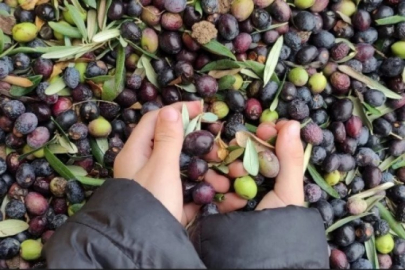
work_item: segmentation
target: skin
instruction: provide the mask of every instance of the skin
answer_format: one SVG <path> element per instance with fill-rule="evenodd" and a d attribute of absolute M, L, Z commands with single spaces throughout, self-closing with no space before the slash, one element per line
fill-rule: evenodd
<path fill-rule="evenodd" d="M 183 103 L 179 102 L 155 111 L 150 112 L 143 116 L 140 122 L 132 132 L 125 145 L 116 158 L 114 166 L 114 177 L 133 179 L 154 195 L 179 222 L 185 226 L 195 218 L 201 206 L 191 203 L 183 205 L 182 189 L 179 166 L 179 158 L 181 151 L 184 137 L 181 116 L 181 110 Z M 281 168 L 273 191 L 269 192 L 258 205 L 256 210 L 283 207 L 290 205 L 302 206 L 304 202 L 303 181 L 303 151 L 300 139 L 300 126 L 298 122 L 282 120 L 276 124 L 270 123 L 262 123 L 259 127 L 257 135 L 262 139 L 268 139 L 277 135 L 276 152 L 279 159 Z M 205 176 L 205 181 L 211 184 L 218 193 L 224 193 L 225 200 L 217 204 L 220 212 L 225 213 L 237 210 L 244 207 L 248 202 L 232 192 L 228 192 L 232 184 L 230 180 L 247 174 L 241 161 L 237 160 L 228 165 L 231 172 L 227 177 L 210 169 Z M 190 118 L 196 117 L 202 110 L 200 102 L 185 102 L 189 112 Z"/>

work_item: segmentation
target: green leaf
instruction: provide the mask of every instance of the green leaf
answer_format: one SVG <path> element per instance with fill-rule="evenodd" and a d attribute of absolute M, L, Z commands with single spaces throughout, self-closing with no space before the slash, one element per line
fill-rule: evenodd
<path fill-rule="evenodd" d="M 139 46 L 130 41 L 126 39 L 125 38 L 126 43 L 127 41 L 129 45 L 138 51 L 145 55 L 147 55 L 147 56 L 157 60 L 160 59 L 157 56 L 149 52 L 148 52 Z"/>
<path fill-rule="evenodd" d="M 367 103 L 366 102 L 362 102 L 362 103 L 369 113 L 373 114 L 374 115 L 381 115 L 381 113 L 378 109 L 373 107 Z"/>
<path fill-rule="evenodd" d="M 196 11 L 201 15 L 203 15 L 203 11 L 201 6 L 201 2 L 200 0 L 196 0 L 195 3 L 194 7 L 195 11 Z"/>
<path fill-rule="evenodd" d="M 70 47 L 60 46 L 56 46 L 55 49 L 49 51 L 51 52 L 44 53 L 41 57 L 47 59 L 59 59 L 63 58 L 72 57 L 72 58 L 77 54 L 83 52 L 85 52 L 91 49 L 91 46 L 87 45 L 82 45 L 84 46 L 74 46 Z M 34 49 L 38 49 L 40 48 L 36 48 Z"/>
<path fill-rule="evenodd" d="M 240 67 L 240 63 L 239 65 L 238 62 L 228 59 L 223 59 L 217 61 L 211 62 L 206 65 L 199 71 L 204 72 L 205 72 L 213 70 L 226 70 L 230 69 L 239 68 Z"/>
<path fill-rule="evenodd" d="M 218 116 L 213 113 L 209 112 L 204 112 L 206 113 L 203 113 L 201 117 L 201 121 L 207 123 L 213 123 L 217 121 L 218 120 Z"/>
<path fill-rule="evenodd" d="M 397 99 L 402 99 L 401 95 L 398 94 L 389 89 L 378 82 L 360 73 L 359 73 L 350 67 L 345 65 L 341 65 L 337 67 L 340 71 L 357 80 L 366 84 L 369 88 L 374 89 L 380 91 L 385 94 L 386 98 Z"/>
<path fill-rule="evenodd" d="M 236 58 L 230 50 L 225 46 L 220 43 L 216 40 L 211 40 L 211 41 L 201 46 L 205 49 L 210 52 L 214 54 L 228 57 L 236 61 Z"/>
<path fill-rule="evenodd" d="M 325 180 L 323 178 L 317 171 L 315 167 L 314 167 L 310 162 L 307 167 L 309 173 L 315 182 L 326 192 L 330 195 L 335 198 L 340 198 L 339 194 L 337 192 L 334 188 L 327 184 Z"/>
<path fill-rule="evenodd" d="M 101 186 L 104 182 L 105 180 L 103 179 L 93 178 L 82 176 L 76 176 L 75 179 L 76 179 L 81 183 L 84 185 L 95 186 Z"/>
<path fill-rule="evenodd" d="M 275 43 L 271 49 L 269 53 L 267 58 L 263 77 L 264 85 L 266 85 L 270 80 L 272 76 L 279 59 L 279 58 L 283 44 L 283 36 L 280 36 Z"/>
<path fill-rule="evenodd" d="M 378 207 L 380 214 L 381 217 L 388 222 L 390 227 L 400 238 L 405 239 L 405 231 L 404 229 L 399 222 L 396 221 L 388 209 L 385 207 L 379 202 L 375 205 Z"/>
<path fill-rule="evenodd" d="M 190 121 L 189 113 L 186 105 L 183 102 L 182 109 L 182 118 L 183 128 L 184 132 L 185 132 Z"/>
<path fill-rule="evenodd" d="M 225 173 L 223 174 L 227 174 L 229 173 L 229 169 L 226 165 L 220 164 L 218 165 L 216 165 L 211 168 L 213 168 L 220 172 Z"/>
<path fill-rule="evenodd" d="M 375 187 L 361 192 L 357 194 L 351 196 L 350 199 L 363 199 L 369 197 L 374 196 L 385 190 L 386 190 L 394 186 L 396 184 L 393 182 L 385 182 L 387 183 L 379 184 L 381 185 Z"/>
<path fill-rule="evenodd" d="M 349 216 L 345 218 L 339 220 L 326 229 L 326 234 L 328 234 L 335 230 L 352 221 L 363 217 L 372 214 L 370 213 L 364 213 L 354 216 Z"/>
<path fill-rule="evenodd" d="M 351 50 L 356 51 L 356 48 L 354 44 L 348 40 L 343 38 L 336 38 L 335 41 L 335 43 L 341 43 L 341 42 L 345 43 L 349 46 Z"/>
<path fill-rule="evenodd" d="M 247 140 L 245 152 L 243 159 L 243 166 L 248 173 L 253 176 L 257 175 L 259 171 L 259 165 L 258 154 L 254 145 L 250 138 L 247 139 Z"/>
<path fill-rule="evenodd" d="M 232 89 L 232 87 L 236 80 L 234 76 L 231 75 L 227 75 L 223 77 L 218 81 L 218 90 L 223 90 Z"/>
<path fill-rule="evenodd" d="M 94 138 L 90 138 L 90 144 L 92 155 L 94 156 L 98 163 L 104 166 L 104 156 L 105 152 L 104 149 L 102 149 Z"/>
<path fill-rule="evenodd" d="M 96 43 L 100 43 L 108 41 L 112 39 L 120 36 L 120 32 L 119 29 L 108 29 L 110 30 L 105 30 L 94 35 L 92 39 L 92 41 Z"/>
<path fill-rule="evenodd" d="M 371 210 L 371 208 L 373 208 L 376 204 L 376 203 L 385 198 L 385 196 L 381 195 L 375 195 L 371 197 L 367 199 L 366 198 L 367 207 L 365 212 L 367 212 Z"/>
<path fill-rule="evenodd" d="M 256 133 L 257 129 L 257 127 L 253 125 L 246 122 L 244 125 L 245 125 L 245 126 L 249 132 Z"/>
<path fill-rule="evenodd" d="M 66 167 L 76 176 L 86 176 L 88 174 L 86 170 L 79 166 L 73 165 L 67 165 Z"/>
<path fill-rule="evenodd" d="M 160 88 L 157 81 L 157 75 L 150 62 L 151 59 L 144 55 L 143 54 L 139 60 L 140 61 L 141 61 L 145 70 L 147 79 L 154 85 L 159 89 Z"/>
<path fill-rule="evenodd" d="M 34 84 L 30 87 L 26 88 L 18 86 L 12 85 L 10 92 L 11 95 L 16 97 L 23 96 L 32 92 L 38 85 L 41 81 L 42 79 L 42 75 L 33 75 L 35 76 L 26 77 Z"/>
<path fill-rule="evenodd" d="M 17 234 L 27 230 L 29 227 L 28 223 L 25 222 L 25 221 L 14 219 L 9 219 L 1 221 L 0 222 L 0 237 L 6 237 L 13 236 Z"/>
<path fill-rule="evenodd" d="M 251 69 L 254 72 L 261 78 L 263 77 L 263 73 L 265 68 L 264 64 L 251 60 L 246 60 L 248 61 L 238 62 L 240 65 L 241 66 Z"/>
<path fill-rule="evenodd" d="M 389 25 L 396 24 L 401 22 L 405 22 L 405 16 L 395 15 L 394 16 L 386 17 L 381 19 L 377 19 L 375 22 L 378 24 L 376 25 Z"/>
<path fill-rule="evenodd" d="M 373 128 L 372 124 L 370 120 L 366 114 L 363 107 L 361 102 L 358 98 L 350 96 L 347 97 L 353 102 L 353 115 L 355 115 L 361 118 L 363 123 L 368 127 L 371 132 L 372 132 Z"/>
<path fill-rule="evenodd" d="M 118 93 L 115 88 L 115 79 L 113 78 L 109 80 L 108 80 L 103 83 L 102 100 L 109 101 L 113 101 L 118 95 Z"/>
<path fill-rule="evenodd" d="M 117 57 L 116 61 L 115 80 L 115 86 L 116 92 L 121 93 L 125 86 L 124 82 L 125 80 L 125 72 L 126 74 L 125 67 L 125 52 L 123 47 L 122 46 L 118 46 Z"/>
<path fill-rule="evenodd" d="M 86 5 L 95 9 L 97 9 L 97 5 L 96 0 L 83 0 L 83 1 Z"/>
<path fill-rule="evenodd" d="M 374 269 L 379 269 L 379 264 L 376 250 L 375 243 L 375 239 L 374 234 L 369 240 L 364 243 L 365 245 L 366 254 L 368 259 L 372 264 Z"/>
<path fill-rule="evenodd" d="M 0 210 L 3 215 L 4 218 L 6 215 L 5 210 L 8 203 L 10 201 L 9 196 L 4 196 L 4 197 L 1 204 Z"/>
<path fill-rule="evenodd" d="M 349 185 L 353 180 L 357 172 L 357 170 L 353 170 L 355 169 L 351 170 L 346 174 L 345 181 L 346 185 Z"/>
<path fill-rule="evenodd" d="M 86 27 L 82 18 L 80 12 L 77 7 L 76 7 L 72 5 L 68 5 L 66 6 L 69 11 L 71 15 L 71 17 L 81 34 L 84 39 L 88 39 L 86 38 L 88 37 Z"/>
<path fill-rule="evenodd" d="M 264 29 L 258 29 L 254 32 L 252 34 L 260 33 L 269 31 L 270 30 L 283 26 L 289 23 L 287 22 L 283 22 L 285 23 L 273 24 L 270 26 Z"/>
<path fill-rule="evenodd" d="M 0 53 L 2 53 L 4 48 L 4 34 L 2 30 L 0 28 Z"/>
<path fill-rule="evenodd" d="M 303 172 L 304 174 L 306 170 L 309 163 L 312 152 L 313 146 L 311 143 L 308 143 L 305 149 L 304 154 L 304 165 Z"/>
<path fill-rule="evenodd" d="M 196 87 L 194 84 L 183 85 L 179 85 L 177 84 L 175 85 L 181 89 L 185 90 L 186 92 L 195 93 L 197 92 Z"/>
<path fill-rule="evenodd" d="M 57 93 L 66 87 L 66 85 L 62 77 L 58 77 L 50 83 L 50 85 L 46 88 L 45 93 L 47 95 L 52 95 Z"/>
<path fill-rule="evenodd" d="M 82 38 L 82 35 L 78 29 L 78 28 L 72 26 L 68 24 L 64 24 L 56 22 L 48 22 L 49 26 L 55 31 L 63 35 L 64 36 L 71 38 Z"/>
<path fill-rule="evenodd" d="M 242 70 L 241 68 L 240 73 L 252 78 L 257 79 L 262 79 L 252 71 L 246 68 L 243 69 Z"/>
<path fill-rule="evenodd" d="M 275 111 L 278 105 L 279 101 L 279 96 L 281 92 L 282 88 L 283 89 L 286 79 L 287 74 L 285 74 L 282 82 L 279 86 L 273 101 L 270 106 L 269 108 L 271 111 Z"/>
<path fill-rule="evenodd" d="M 381 163 L 380 163 L 378 167 L 381 171 L 385 171 L 386 170 L 390 167 L 391 167 L 391 166 L 396 159 L 392 156 L 387 157 L 389 158 L 385 158 L 385 160 Z"/>
<path fill-rule="evenodd" d="M 68 180 L 69 179 L 75 178 L 75 175 L 66 167 L 64 163 L 59 160 L 54 154 L 50 152 L 48 148 L 46 147 L 44 150 L 45 157 L 46 159 L 54 170 L 60 175 L 64 178 Z"/>
<path fill-rule="evenodd" d="M 339 11 L 336 11 L 337 14 L 339 14 L 340 18 L 345 22 L 351 25 L 352 25 L 351 18 L 343 13 Z"/>
<path fill-rule="evenodd" d="M 186 130 L 185 135 L 186 136 L 192 132 L 195 131 L 196 128 L 198 123 L 201 116 L 202 115 L 198 115 L 198 116 L 191 120 L 188 125 Z"/>
<path fill-rule="evenodd" d="M 71 216 L 72 216 L 77 212 L 85 205 L 85 201 L 81 202 L 83 203 L 72 204 L 74 205 L 69 205 L 68 210 L 68 215 Z"/>
<path fill-rule="evenodd" d="M 340 64 L 338 63 L 344 63 L 352 59 L 356 56 L 357 52 L 350 52 L 348 55 L 343 58 L 339 60 L 333 62 Z"/>
<path fill-rule="evenodd" d="M 60 15 L 59 7 L 59 3 L 58 0 L 52 0 L 52 4 L 54 8 L 55 12 L 55 17 L 58 22 Z"/>
<path fill-rule="evenodd" d="M 88 11 L 87 18 L 87 27 L 88 39 L 91 40 L 97 32 L 98 30 L 97 18 L 97 14 L 96 10 L 92 9 Z"/>
<path fill-rule="evenodd" d="M 238 146 L 234 146 L 237 148 L 235 149 L 233 149 L 229 147 L 228 148 L 227 150 L 230 151 L 230 152 L 226 158 L 225 157 L 224 164 L 227 165 L 231 163 L 240 157 L 244 152 L 245 150 L 246 149 Z"/>
<path fill-rule="evenodd" d="M 85 77 L 85 80 L 89 80 L 95 83 L 103 83 L 114 78 L 112 75 L 99 75 L 101 76 L 91 77 L 89 78 Z"/>

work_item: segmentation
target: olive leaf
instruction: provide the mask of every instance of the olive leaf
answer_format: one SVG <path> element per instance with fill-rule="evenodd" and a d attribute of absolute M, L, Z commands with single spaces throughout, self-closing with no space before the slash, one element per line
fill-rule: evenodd
<path fill-rule="evenodd" d="M 210 52 L 214 54 L 228 57 L 236 61 L 236 57 L 234 55 L 228 48 L 217 41 L 217 40 L 214 39 L 209 42 L 205 44 L 202 45 L 203 48 Z"/>
<path fill-rule="evenodd" d="M 66 87 L 66 85 L 62 77 L 59 77 L 54 80 L 51 81 L 50 85 L 46 88 L 45 93 L 47 95 L 52 95 L 57 93 Z"/>
<path fill-rule="evenodd" d="M 273 146 L 265 141 L 262 140 L 250 132 L 241 130 L 241 131 L 236 132 L 235 137 L 237 144 L 241 147 L 246 147 L 248 138 L 249 140 L 250 138 L 253 142 L 257 151 L 257 152 L 264 151 L 270 149 L 274 149 L 274 146 Z"/>
<path fill-rule="evenodd" d="M 392 156 L 387 157 L 389 158 L 385 158 L 385 160 L 381 163 L 380 163 L 378 167 L 381 171 L 385 171 L 386 170 L 390 167 L 391 167 L 391 166 L 395 160 L 396 159 Z"/>
<path fill-rule="evenodd" d="M 219 79 L 224 77 L 228 75 L 234 75 L 240 72 L 241 69 L 239 68 L 235 68 L 237 69 L 221 70 L 213 70 L 209 71 L 208 75 L 209 75 L 214 78 Z"/>
<path fill-rule="evenodd" d="M 58 59 L 72 57 L 77 54 L 81 52 L 90 50 L 91 49 L 91 45 L 84 45 L 80 46 L 74 46 L 68 47 L 62 46 L 58 46 L 48 52 L 44 53 L 41 57 L 47 59 Z M 36 48 L 34 49 L 38 49 L 40 48 Z"/>
<path fill-rule="evenodd" d="M 223 59 L 217 61 L 211 62 L 206 65 L 199 71 L 204 72 L 205 72 L 213 70 L 223 70 L 239 68 L 240 66 L 238 63 L 238 62 L 228 59 Z"/>
<path fill-rule="evenodd" d="M 357 172 L 357 168 L 356 170 L 352 169 L 354 170 L 350 170 L 346 175 L 345 180 L 344 180 L 346 185 L 349 185 L 353 180 Z"/>
<path fill-rule="evenodd" d="M 196 88 L 194 84 L 182 85 L 176 84 L 175 86 L 179 87 L 181 89 L 185 90 L 186 92 L 195 93 L 197 92 Z"/>
<path fill-rule="evenodd" d="M 230 150 L 229 146 L 228 148 L 228 151 L 230 151 L 226 158 L 225 157 L 224 164 L 227 165 L 231 163 L 240 157 L 244 153 L 245 149 L 246 148 L 238 147 L 236 149 Z"/>
<path fill-rule="evenodd" d="M 370 213 L 364 213 L 357 215 L 353 216 L 349 216 L 339 220 L 326 229 L 326 234 L 328 234 L 341 227 L 348 223 L 357 219 L 359 219 L 366 216 L 372 214 Z"/>
<path fill-rule="evenodd" d="M 368 127 L 372 134 L 373 128 L 371 121 L 368 117 L 364 111 L 364 109 L 361 102 L 360 102 L 359 98 L 358 98 L 351 96 L 346 97 L 349 98 L 353 103 L 353 115 L 357 116 L 361 118 L 363 123 Z"/>
<path fill-rule="evenodd" d="M 335 43 L 340 43 L 342 42 L 347 44 L 351 50 L 356 51 L 357 51 L 357 50 L 354 44 L 347 39 L 343 38 L 336 38 L 335 41 Z"/>
<path fill-rule="evenodd" d="M 4 34 L 2 30 L 0 28 L 0 53 L 2 53 L 4 48 Z"/>
<path fill-rule="evenodd" d="M 91 7 L 95 9 L 97 8 L 97 5 L 96 0 L 83 0 L 84 3 L 89 7 Z"/>
<path fill-rule="evenodd" d="M 371 114 L 380 116 L 381 114 L 381 113 L 378 109 L 373 107 L 367 103 L 366 102 L 362 102 L 363 105 L 370 114 L 371 112 Z"/>
<path fill-rule="evenodd" d="M 209 112 L 206 112 L 201 115 L 201 121 L 205 123 L 214 123 L 218 120 L 218 116 L 213 113 Z"/>
<path fill-rule="evenodd" d="M 385 183 L 380 185 L 365 191 L 359 193 L 351 196 L 350 199 L 354 199 L 354 198 L 358 199 L 362 199 L 373 196 L 377 194 L 394 186 L 396 184 L 392 182 L 387 182 Z"/>
<path fill-rule="evenodd" d="M 259 165 L 258 154 L 256 150 L 255 146 L 250 138 L 248 138 L 247 141 L 244 155 L 243 160 L 243 166 L 248 173 L 253 176 L 257 175 L 259 171 Z"/>
<path fill-rule="evenodd" d="M 157 60 L 158 59 L 160 59 L 157 56 L 145 50 L 139 46 L 130 41 L 126 39 L 125 40 L 131 47 L 145 55 L 147 55 L 147 56 Z"/>
<path fill-rule="evenodd" d="M 187 127 L 185 132 L 185 136 L 191 133 L 196 130 L 198 122 L 199 122 L 201 115 L 199 115 L 197 116 L 189 122 L 188 126 Z"/>
<path fill-rule="evenodd" d="M 73 154 L 78 153 L 78 150 L 76 145 L 68 140 L 67 136 L 57 136 L 57 137 L 59 144 L 67 150 L 67 153 Z"/>
<path fill-rule="evenodd" d="M 380 91 L 385 94 L 386 98 L 397 99 L 402 99 L 401 95 L 398 94 L 389 89 L 378 82 L 364 75 L 359 73 L 350 67 L 345 65 L 341 65 L 337 67 L 340 71 L 357 80 L 366 84 L 369 88 L 374 89 Z"/>
<path fill-rule="evenodd" d="M 273 24 L 270 26 L 264 29 L 255 29 L 257 30 L 252 33 L 253 34 L 255 34 L 269 31 L 270 30 L 283 26 L 289 23 L 287 22 L 283 22 L 285 23 Z"/>
<path fill-rule="evenodd" d="M 66 167 L 76 176 L 86 176 L 88 174 L 86 170 L 79 166 L 73 165 L 67 165 Z"/>
<path fill-rule="evenodd" d="M 4 196 L 0 209 L 0 210 L 3 215 L 3 217 L 7 217 L 6 216 L 5 210 L 7 205 L 10 200 L 9 196 Z"/>
<path fill-rule="evenodd" d="M 312 152 L 313 146 L 311 143 L 308 143 L 305 149 L 304 154 L 304 161 L 303 172 L 304 174 L 307 169 L 307 167 L 309 163 Z"/>
<path fill-rule="evenodd" d="M 92 9 L 90 9 L 87 14 L 87 27 L 88 39 L 91 40 L 97 32 L 98 30 L 97 18 L 97 14 L 96 10 Z"/>
<path fill-rule="evenodd" d="M 280 36 L 274 44 L 269 53 L 267 58 L 263 77 L 264 85 L 266 85 L 270 80 L 272 76 L 279 59 L 279 58 L 283 44 L 283 36 Z"/>
<path fill-rule="evenodd" d="M 405 16 L 395 15 L 393 16 L 391 16 L 380 19 L 375 20 L 376 24 L 379 25 L 389 25 L 396 24 L 401 22 L 405 22 Z"/>
<path fill-rule="evenodd" d="M 194 7 L 195 11 L 196 11 L 201 15 L 203 15 L 202 7 L 201 6 L 201 2 L 200 0 L 196 0 L 195 3 Z"/>
<path fill-rule="evenodd" d="M 223 90 L 232 89 L 232 87 L 236 80 L 234 76 L 231 75 L 227 75 L 223 77 L 218 81 L 218 90 Z"/>
<path fill-rule="evenodd" d="M 104 30 L 94 35 L 92 39 L 92 42 L 99 43 L 105 42 L 112 39 L 120 36 L 120 33 L 119 29 L 107 29 L 109 30 Z"/>
<path fill-rule="evenodd" d="M 282 88 L 283 89 L 286 79 L 286 75 L 287 76 L 285 73 L 283 80 L 279 86 L 273 101 L 272 102 L 269 108 L 271 111 L 275 111 L 278 105 L 279 101 L 279 96 L 281 92 Z"/>
<path fill-rule="evenodd" d="M 113 76 L 111 75 L 99 75 L 101 76 L 91 77 L 89 78 L 85 77 L 86 82 L 87 81 L 91 81 L 95 83 L 104 83 L 106 81 L 113 79 Z"/>
<path fill-rule="evenodd" d="M 310 162 L 307 167 L 309 173 L 316 184 L 317 184 L 326 192 L 331 196 L 335 198 L 340 198 L 340 197 L 336 190 L 332 187 L 326 183 L 326 182 L 316 169 Z"/>
<path fill-rule="evenodd" d="M 10 89 L 10 94 L 13 96 L 17 97 L 26 95 L 32 92 L 38 85 L 41 81 L 42 79 L 42 75 L 33 75 L 35 76 L 26 77 L 34 84 L 30 87 L 26 87 L 28 88 L 13 85 Z"/>
<path fill-rule="evenodd" d="M 49 26 L 55 31 L 61 34 L 66 37 L 73 38 L 82 38 L 82 35 L 78 29 L 79 28 L 74 27 L 70 25 L 57 22 L 48 22 Z"/>
<path fill-rule="evenodd" d="M 123 47 L 122 46 L 118 46 L 116 62 L 115 79 L 115 92 L 118 96 L 123 90 L 125 86 L 125 51 Z"/>
<path fill-rule="evenodd" d="M 352 23 L 350 17 L 346 15 L 339 11 L 336 11 L 337 14 L 339 14 L 340 18 L 345 22 L 351 25 L 352 25 Z"/>
<path fill-rule="evenodd" d="M 21 232 L 26 231 L 29 227 L 28 223 L 25 222 L 25 221 L 14 219 L 9 219 L 1 221 L 0 222 L 0 237 L 6 237 L 13 236 Z"/>
<path fill-rule="evenodd" d="M 229 172 L 229 168 L 226 166 L 222 164 L 218 164 L 220 165 L 216 165 L 212 167 L 214 169 L 225 174 L 228 174 Z"/>
<path fill-rule="evenodd" d="M 98 163 L 104 166 L 104 155 L 106 151 L 105 152 L 104 146 L 103 148 L 104 143 L 99 143 L 100 142 L 97 141 L 102 139 L 98 139 L 90 138 L 90 144 L 92 155 L 94 156 Z M 108 146 L 108 141 L 107 143 L 107 148 Z M 101 148 L 100 145 L 100 144 L 101 144 Z M 105 140 L 107 140 L 106 138 Z"/>
<path fill-rule="evenodd" d="M 241 67 L 249 68 L 250 69 L 255 73 L 261 78 L 263 77 L 263 73 L 265 68 L 264 64 L 251 60 L 247 60 L 242 62 L 238 62 Z"/>
<path fill-rule="evenodd" d="M 372 197 L 371 197 L 366 200 L 367 206 L 365 213 L 366 212 L 367 212 L 371 210 L 377 203 L 378 202 L 386 197 L 382 195 L 376 195 Z"/>
<path fill-rule="evenodd" d="M 252 78 L 256 79 L 260 79 L 261 78 L 252 71 L 246 68 L 244 68 L 240 70 L 240 73 Z"/>
<path fill-rule="evenodd" d="M 159 86 L 157 80 L 157 75 L 150 62 L 151 59 L 145 55 L 142 55 L 140 59 L 139 60 L 142 64 L 145 69 L 147 79 L 154 85 L 159 89 Z"/>
<path fill-rule="evenodd" d="M 68 215 L 71 216 L 72 216 L 77 212 L 85 205 L 85 201 L 81 202 L 83 203 L 80 203 L 69 205 L 68 210 Z"/>
<path fill-rule="evenodd" d="M 244 125 L 245 125 L 245 126 L 249 132 L 256 133 L 257 129 L 257 127 L 253 125 L 246 122 Z"/>
<path fill-rule="evenodd" d="M 356 56 L 357 52 L 350 52 L 347 56 L 339 60 L 333 62 L 338 63 L 344 63 L 352 59 Z"/>
<path fill-rule="evenodd" d="M 86 38 L 88 37 L 86 27 L 82 18 L 80 12 L 76 6 L 70 5 L 66 5 L 66 6 L 68 10 L 71 15 L 71 17 L 81 34 L 84 39 L 88 39 Z"/>
<path fill-rule="evenodd" d="M 364 243 L 365 245 L 366 254 L 368 259 L 372 264 L 374 269 L 379 269 L 379 264 L 376 250 L 375 243 L 375 238 L 373 234 L 372 237 Z"/>
<path fill-rule="evenodd" d="M 189 125 L 190 119 L 188 110 L 187 106 L 183 103 L 182 108 L 182 120 L 184 132 L 186 132 L 187 126 Z"/>
<path fill-rule="evenodd" d="M 390 212 L 386 207 L 379 202 L 376 205 L 379 210 L 381 218 L 382 218 L 388 222 L 389 226 L 400 238 L 405 239 L 405 231 L 404 229 L 399 222 L 396 221 Z"/>
<path fill-rule="evenodd" d="M 66 154 L 68 151 L 63 147 L 59 144 L 51 143 L 53 144 L 49 144 L 47 147 L 50 152 L 54 154 Z"/>

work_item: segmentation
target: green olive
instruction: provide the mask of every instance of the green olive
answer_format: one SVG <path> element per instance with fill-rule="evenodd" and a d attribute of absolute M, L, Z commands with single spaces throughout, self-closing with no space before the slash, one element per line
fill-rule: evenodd
<path fill-rule="evenodd" d="M 294 3 L 295 6 L 300 9 L 307 9 L 311 7 L 315 4 L 315 0 L 295 0 Z"/>
<path fill-rule="evenodd" d="M 265 109 L 262 113 L 260 119 L 260 123 L 269 122 L 275 122 L 278 118 L 278 113 L 269 109 Z"/>
<path fill-rule="evenodd" d="M 155 53 L 158 48 L 158 37 L 155 31 L 151 28 L 146 28 L 142 31 L 141 46 L 142 48 L 147 51 L 151 53 Z"/>
<path fill-rule="evenodd" d="M 234 188 L 236 193 L 241 197 L 248 200 L 252 199 L 256 196 L 257 192 L 257 186 L 253 178 L 249 176 L 242 176 L 244 177 L 237 178 L 235 179 L 234 184 Z"/>
<path fill-rule="evenodd" d="M 241 75 L 240 74 L 236 74 L 232 76 L 235 78 L 235 82 L 233 83 L 232 88 L 234 90 L 238 90 L 242 87 L 243 83 L 243 79 Z"/>
<path fill-rule="evenodd" d="M 401 58 L 401 59 L 405 59 L 405 41 L 397 41 L 391 46 L 391 50 L 393 53 L 395 55 Z"/>
<path fill-rule="evenodd" d="M 222 119 L 226 117 L 227 116 L 229 112 L 229 108 L 227 104 L 225 102 L 221 101 L 215 101 L 211 106 L 211 112 L 218 116 L 218 119 Z"/>
<path fill-rule="evenodd" d="M 327 80 L 325 76 L 321 73 L 314 73 L 309 79 L 308 84 L 310 88 L 314 94 L 318 94 L 322 92 L 326 88 L 327 84 Z"/>
<path fill-rule="evenodd" d="M 300 67 L 296 67 L 292 69 L 291 69 L 288 75 L 288 77 L 289 81 L 293 83 L 296 86 L 300 87 L 305 85 L 308 81 L 309 76 L 308 75 L 307 71 L 304 68 Z"/>
<path fill-rule="evenodd" d="M 243 21 L 249 18 L 249 17 L 252 13 L 254 9 L 254 1 L 252 0 L 234 0 L 232 3 L 231 8 L 231 12 L 234 17 L 239 21 Z"/>
<path fill-rule="evenodd" d="M 25 22 L 17 24 L 12 28 L 12 35 L 14 40 L 18 42 L 23 42 L 21 43 L 29 42 L 36 38 L 38 33 L 38 29 L 35 24 L 28 22 Z"/>
<path fill-rule="evenodd" d="M 89 133 L 94 137 L 98 138 L 107 137 L 111 132 L 112 128 L 110 122 L 108 121 L 104 118 L 100 116 L 96 119 L 91 121 L 88 125 Z"/>
<path fill-rule="evenodd" d="M 394 246 L 394 240 L 391 234 L 387 234 L 376 238 L 375 243 L 376 249 L 377 249 L 379 253 L 386 254 L 390 253 L 393 250 Z"/>
<path fill-rule="evenodd" d="M 337 170 L 335 170 L 325 175 L 325 181 L 331 186 L 333 186 L 339 183 L 341 175 L 339 171 Z"/>
<path fill-rule="evenodd" d="M 23 241 L 20 246 L 20 252 L 21 258 L 28 261 L 35 260 L 41 257 L 42 248 L 43 246 L 41 242 L 36 240 L 30 239 Z"/>

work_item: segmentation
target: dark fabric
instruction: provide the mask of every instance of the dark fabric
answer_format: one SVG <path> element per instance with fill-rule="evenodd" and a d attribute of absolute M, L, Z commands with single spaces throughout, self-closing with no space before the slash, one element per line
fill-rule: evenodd
<path fill-rule="evenodd" d="M 44 254 L 49 268 L 203 268 L 274 268 L 329 268 L 326 239 L 322 220 L 317 210 L 288 206 L 290 207 L 252 212 L 239 212 L 209 216 L 197 222 L 190 231 L 191 242 L 186 231 L 154 196 L 134 181 L 123 179 L 109 179 L 102 185 L 80 211 L 70 218 L 62 227 L 57 230 L 44 247 Z"/>
<path fill-rule="evenodd" d="M 269 268 L 307 268 L 329 268 L 328 249 L 322 218 L 317 210 L 300 207 L 289 206 L 285 208 L 269 209 L 260 211 L 244 212 L 234 212 L 222 215 L 212 215 L 205 218 L 190 230 L 190 238 L 202 260 L 208 268 L 254 268 L 258 269 Z"/>
<path fill-rule="evenodd" d="M 152 194 L 147 191 L 134 181 L 121 179 L 112 179 L 106 181 L 94 194 L 81 210 L 69 219 L 62 227 L 57 230 L 44 247 L 44 255 L 47 261 L 47 266 L 52 269 L 61 268 L 205 268 L 188 238 L 187 232 L 181 225 Z"/>

